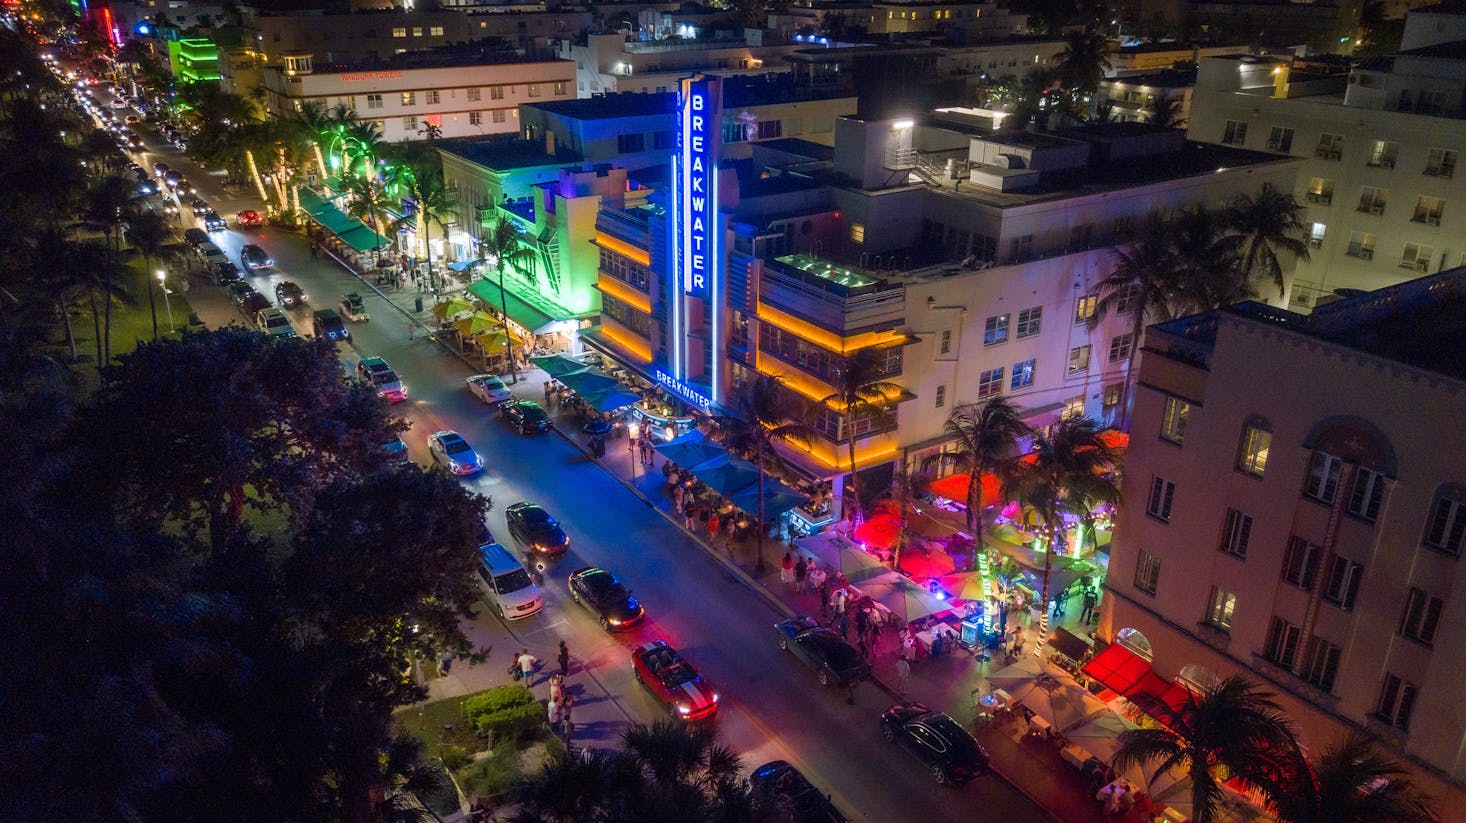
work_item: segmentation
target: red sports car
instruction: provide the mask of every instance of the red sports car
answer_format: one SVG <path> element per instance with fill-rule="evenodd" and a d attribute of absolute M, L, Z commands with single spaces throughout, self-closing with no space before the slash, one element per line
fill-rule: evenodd
<path fill-rule="evenodd" d="M 240 227 L 255 227 L 264 225 L 265 219 L 261 214 L 254 210 L 244 210 L 237 213 L 237 220 Z"/>
<path fill-rule="evenodd" d="M 672 717 L 684 720 L 695 720 L 712 717 L 718 710 L 719 695 L 679 653 L 663 641 L 653 641 L 632 650 L 632 658 L 635 678 L 666 706 Z"/>

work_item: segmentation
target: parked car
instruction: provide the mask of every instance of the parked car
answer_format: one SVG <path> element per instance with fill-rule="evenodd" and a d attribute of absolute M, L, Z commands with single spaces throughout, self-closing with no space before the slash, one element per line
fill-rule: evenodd
<path fill-rule="evenodd" d="M 295 333 L 287 316 L 277 308 L 269 307 L 259 311 L 256 316 L 256 324 L 259 329 L 268 336 L 294 337 Z"/>
<path fill-rule="evenodd" d="M 213 210 L 208 203 L 198 196 L 191 196 L 188 201 L 194 215 L 197 216 L 202 216 Z"/>
<path fill-rule="evenodd" d="M 491 404 L 501 403 L 512 399 L 512 395 L 500 377 L 489 374 L 479 374 L 467 378 L 467 385 L 470 393 L 484 402 Z"/>
<path fill-rule="evenodd" d="M 308 302 L 308 297 L 302 288 L 292 281 L 284 280 L 276 284 L 275 291 L 276 299 L 281 308 L 287 308 L 302 306 Z"/>
<path fill-rule="evenodd" d="M 332 308 L 315 310 L 312 316 L 313 332 L 316 337 L 325 337 L 331 340 L 348 341 L 351 336 L 350 331 L 340 316 Z"/>
<path fill-rule="evenodd" d="M 456 475 L 466 475 L 476 473 L 482 469 L 482 464 L 478 455 L 463 437 L 456 432 L 448 430 L 441 430 L 428 436 L 429 451 L 435 464 Z"/>
<path fill-rule="evenodd" d="M 158 161 L 153 164 L 154 174 L 160 178 L 165 176 L 170 171 L 170 167 L 166 162 Z"/>
<path fill-rule="evenodd" d="M 265 295 L 255 291 L 251 291 L 239 299 L 238 306 L 246 318 L 254 319 L 260 311 L 274 308 Z"/>
<path fill-rule="evenodd" d="M 775 760 L 754 769 L 750 776 L 750 781 L 756 792 L 763 792 L 772 800 L 777 820 L 787 823 L 847 823 L 847 819 L 833 804 L 829 796 L 818 789 L 794 766 L 783 760 Z"/>
<path fill-rule="evenodd" d="M 511 400 L 500 405 L 501 416 L 521 435 L 546 432 L 550 427 L 550 420 L 545 410 L 533 401 L 517 400 Z"/>
<path fill-rule="evenodd" d="M 248 209 L 238 212 L 236 216 L 237 221 L 241 228 L 262 226 L 265 221 L 264 217 L 257 211 Z"/>
<path fill-rule="evenodd" d="M 184 230 L 183 235 L 185 242 L 190 246 L 196 248 L 210 241 L 208 233 L 204 230 L 195 227 L 191 227 Z"/>
<path fill-rule="evenodd" d="M 366 384 L 376 388 L 378 395 L 393 403 L 406 400 L 408 395 L 407 389 L 393 369 L 381 357 L 365 357 L 356 366 L 357 377 Z"/>
<path fill-rule="evenodd" d="M 344 295 L 338 305 L 342 314 L 353 322 L 364 322 L 371 319 L 365 308 L 363 299 L 358 293 L 352 292 Z"/>
<path fill-rule="evenodd" d="M 503 618 L 510 620 L 522 619 L 540 612 L 543 607 L 543 598 L 522 564 L 490 537 L 490 542 L 479 547 L 480 563 L 477 569 L 479 583 L 485 602 Z"/>
<path fill-rule="evenodd" d="M 395 464 L 410 464 L 411 460 L 405 441 L 399 436 L 380 446 L 379 451 L 384 462 Z"/>
<path fill-rule="evenodd" d="M 254 244 L 245 244 L 241 250 L 241 262 L 244 269 L 251 271 L 273 267 L 274 262 L 261 246 Z"/>
<path fill-rule="evenodd" d="M 539 505 L 529 502 L 521 502 L 509 506 L 504 513 L 512 537 L 529 552 L 554 557 L 563 556 L 568 549 L 569 538 L 557 520 Z"/>
<path fill-rule="evenodd" d="M 196 250 L 202 261 L 205 269 L 211 271 L 220 264 L 230 262 L 224 252 L 220 249 L 211 241 L 206 241 L 197 246 Z"/>
<path fill-rule="evenodd" d="M 205 226 L 208 231 L 224 231 L 227 227 L 227 223 L 217 212 L 210 210 L 203 215 L 203 221 Z"/>
<path fill-rule="evenodd" d="M 960 785 L 987 774 L 989 767 L 988 755 L 967 730 L 946 714 L 931 710 L 918 702 L 895 704 L 880 717 L 880 727 L 886 740 L 901 745 L 925 764 L 936 783 Z"/>
<path fill-rule="evenodd" d="M 224 285 L 241 280 L 242 274 L 238 268 L 231 262 L 227 260 L 223 260 L 213 264 L 210 270 L 214 282 L 218 285 Z"/>
<path fill-rule="evenodd" d="M 791 653 L 798 659 L 816 671 L 820 684 L 824 686 L 836 685 L 847 686 L 865 679 L 870 675 L 871 667 L 857 649 L 833 630 L 822 626 L 812 618 L 802 616 L 779 622 L 775 626 L 779 648 Z"/>
<path fill-rule="evenodd" d="M 597 618 L 602 628 L 611 631 L 626 630 L 639 624 L 644 620 L 645 610 L 612 573 L 597 567 L 584 567 L 570 574 L 568 580 L 568 587 L 572 600 L 590 610 Z"/>
<path fill-rule="evenodd" d="M 701 677 L 697 669 L 666 642 L 658 640 L 642 645 L 631 652 L 634 678 L 664 705 L 673 718 L 690 721 L 708 718 L 716 714 L 720 698 L 719 693 Z"/>

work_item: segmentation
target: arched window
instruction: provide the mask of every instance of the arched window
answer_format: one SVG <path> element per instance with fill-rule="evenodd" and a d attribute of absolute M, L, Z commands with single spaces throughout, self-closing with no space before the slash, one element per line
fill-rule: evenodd
<path fill-rule="evenodd" d="M 1272 425 L 1264 418 L 1254 415 L 1246 420 L 1243 426 L 1236 467 L 1240 471 L 1258 477 L 1264 476 L 1269 454 L 1272 437 Z"/>
<path fill-rule="evenodd" d="M 1130 628 L 1125 628 L 1116 633 L 1116 642 L 1148 661 L 1153 659 L 1153 652 L 1149 640 L 1138 629 Z"/>
<path fill-rule="evenodd" d="M 1397 463 L 1393 447 L 1380 430 L 1367 420 L 1350 416 L 1335 416 L 1316 424 L 1305 439 L 1303 446 L 1313 450 L 1304 491 L 1305 495 L 1327 505 L 1332 505 L 1341 491 L 1347 496 L 1343 500 L 1345 512 L 1372 523 L 1381 509 L 1387 481 L 1395 476 Z M 1346 464 L 1354 466 L 1354 470 L 1346 475 L 1344 468 Z M 1348 480 L 1348 489 L 1341 489 L 1341 484 Z"/>

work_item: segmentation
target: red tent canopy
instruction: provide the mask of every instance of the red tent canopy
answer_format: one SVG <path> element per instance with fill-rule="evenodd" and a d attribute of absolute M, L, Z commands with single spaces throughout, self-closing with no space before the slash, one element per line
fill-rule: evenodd
<path fill-rule="evenodd" d="M 1108 647 L 1097 655 L 1083 667 L 1082 672 L 1118 693 L 1128 697 L 1147 676 L 1155 677 L 1152 671 L 1150 663 L 1137 655 L 1129 649 L 1117 643 Z"/>
<path fill-rule="evenodd" d="M 959 473 L 933 480 L 927 488 L 931 493 L 957 502 L 966 503 L 971 482 L 971 476 L 966 473 Z M 982 497 L 985 504 L 1001 502 L 1001 484 L 996 476 L 985 474 L 981 476 L 982 488 Z"/>
<path fill-rule="evenodd" d="M 855 528 L 852 536 L 857 542 L 876 549 L 890 549 L 894 547 L 898 540 L 901 528 L 899 519 L 888 515 L 878 514 L 865 521 Z"/>

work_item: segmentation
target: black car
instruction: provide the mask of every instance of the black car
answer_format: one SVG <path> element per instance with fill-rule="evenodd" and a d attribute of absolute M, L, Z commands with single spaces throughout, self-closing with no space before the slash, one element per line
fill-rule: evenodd
<path fill-rule="evenodd" d="M 821 625 L 812 618 L 802 616 L 779 622 L 775 627 L 780 649 L 787 651 L 817 671 L 819 682 L 825 686 L 834 685 L 847 686 L 865 679 L 870 675 L 871 667 L 858 650 L 836 632 Z"/>
<path fill-rule="evenodd" d="M 207 232 L 196 227 L 192 227 L 184 230 L 183 236 L 185 241 L 188 245 L 196 247 L 209 240 L 209 236 Z"/>
<path fill-rule="evenodd" d="M 201 198 L 195 195 L 189 198 L 189 204 L 194 215 L 197 216 L 203 216 L 212 210 L 209 204 Z"/>
<path fill-rule="evenodd" d="M 261 246 L 254 244 L 245 244 L 241 250 L 241 261 L 244 268 L 251 271 L 273 267 L 274 262 Z"/>
<path fill-rule="evenodd" d="M 345 325 L 341 317 L 332 309 L 320 309 L 313 312 L 313 331 L 316 337 L 325 337 L 334 341 L 350 340 L 350 331 Z"/>
<path fill-rule="evenodd" d="M 240 280 L 226 285 L 226 292 L 229 296 L 232 302 L 237 306 L 241 306 L 248 295 L 257 293 L 250 283 Z"/>
<path fill-rule="evenodd" d="M 223 260 L 212 264 L 210 271 L 215 283 L 219 285 L 226 285 L 241 280 L 242 274 L 238 268 L 231 261 Z"/>
<path fill-rule="evenodd" d="M 833 804 L 829 797 L 814 786 L 792 765 L 782 760 L 774 760 L 759 767 L 750 774 L 750 781 L 756 792 L 765 793 L 772 802 L 775 813 L 774 819 L 794 823 L 846 823 L 847 819 Z"/>
<path fill-rule="evenodd" d="M 584 606 L 596 615 L 602 627 L 609 631 L 630 629 L 644 620 L 644 609 L 624 586 L 608 571 L 595 567 L 584 567 L 570 574 L 568 580 L 569 591 L 573 600 Z"/>
<path fill-rule="evenodd" d="M 224 231 L 227 227 L 227 222 L 216 211 L 210 210 L 203 215 L 203 221 L 208 231 Z"/>
<path fill-rule="evenodd" d="M 259 292 L 252 291 L 238 300 L 239 310 L 248 318 L 253 318 L 261 311 L 272 307 L 268 298 Z"/>
<path fill-rule="evenodd" d="M 276 299 L 281 308 L 289 308 L 305 304 L 308 298 L 302 288 L 292 281 L 285 280 L 277 284 L 275 288 Z"/>
<path fill-rule="evenodd" d="M 568 550 L 569 538 L 559 524 L 545 509 L 536 504 L 528 502 L 521 502 L 508 507 L 505 512 L 506 519 L 511 535 L 530 552 L 551 556 L 562 556 Z"/>
<path fill-rule="evenodd" d="M 518 400 L 500 404 L 501 416 L 522 435 L 547 432 L 550 427 L 550 420 L 545 410 L 533 401 Z"/>
<path fill-rule="evenodd" d="M 922 704 L 914 702 L 894 705 L 881 716 L 880 723 L 883 736 L 907 749 L 926 765 L 936 783 L 960 785 L 987 774 L 989 770 L 988 754 L 963 727 L 946 714 L 929 709 Z"/>

